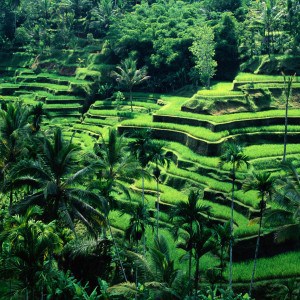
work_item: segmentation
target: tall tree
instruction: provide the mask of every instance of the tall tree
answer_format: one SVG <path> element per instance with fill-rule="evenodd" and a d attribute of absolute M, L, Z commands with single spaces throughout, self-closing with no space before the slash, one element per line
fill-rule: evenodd
<path fill-rule="evenodd" d="M 167 165 L 167 167 L 169 167 L 170 161 L 170 157 L 166 155 L 165 151 L 163 150 L 164 144 L 162 143 L 157 142 L 152 144 L 151 150 L 151 154 L 152 160 L 155 164 L 153 174 L 156 181 L 156 191 L 157 195 L 156 212 L 157 213 L 156 218 L 156 235 L 158 238 L 159 224 L 159 217 L 160 209 L 159 204 L 160 200 L 159 183 L 161 171 L 159 165 L 163 165 L 161 166 Z"/>
<path fill-rule="evenodd" d="M 215 52 L 215 48 L 214 35 L 213 31 L 209 26 L 205 26 L 197 29 L 195 33 L 195 37 L 192 45 L 189 49 L 194 56 L 195 60 L 195 69 L 198 73 L 200 80 L 204 86 L 208 89 L 210 88 L 210 79 L 215 75 L 217 63 L 214 59 Z"/>
<path fill-rule="evenodd" d="M 97 229 L 103 220 L 103 215 L 97 210 L 93 206 L 99 206 L 100 198 L 93 192 L 86 189 L 81 185 L 86 177 L 92 170 L 89 166 L 85 167 L 80 166 L 78 159 L 79 151 L 79 147 L 72 142 L 72 138 L 68 141 L 64 140 L 61 129 L 56 128 L 53 135 L 53 139 L 45 137 L 43 145 L 42 152 L 36 161 L 23 161 L 18 164 L 14 170 L 15 178 L 14 184 L 19 186 L 22 185 L 31 187 L 32 192 L 13 207 L 14 211 L 20 212 L 34 204 L 45 208 L 44 220 L 54 220 L 58 218 L 64 221 L 66 225 L 75 230 L 74 223 L 74 219 L 81 221 L 92 233 L 96 234 L 95 229 Z"/>
<path fill-rule="evenodd" d="M 147 76 L 147 72 L 145 67 L 140 68 L 142 69 L 137 69 L 137 61 L 130 57 L 122 61 L 120 65 L 116 67 L 117 70 L 112 72 L 112 75 L 120 85 L 128 89 L 129 93 L 130 100 L 131 106 L 131 111 L 133 112 L 133 101 L 132 93 L 133 87 L 142 83 L 150 78 L 150 76 Z"/>
<path fill-rule="evenodd" d="M 255 251 L 253 271 L 252 272 L 251 281 L 249 291 L 249 296 L 251 297 L 253 285 L 254 283 L 254 279 L 256 268 L 257 259 L 259 250 L 260 242 L 261 231 L 263 218 L 263 214 L 266 207 L 267 198 L 270 198 L 274 190 L 275 178 L 269 173 L 263 172 L 265 173 L 253 173 L 252 176 L 248 177 L 243 184 L 243 189 L 245 192 L 253 190 L 257 191 L 260 197 L 260 201 L 259 208 L 260 206 L 259 222 L 259 226 L 257 239 Z"/>
<path fill-rule="evenodd" d="M 13 201 L 13 197 L 12 176 L 9 175 L 11 169 L 14 164 L 27 154 L 26 143 L 28 142 L 29 126 L 29 117 L 30 113 L 28 107 L 21 102 L 17 102 L 15 103 L 9 103 L 5 108 L 0 110 L 0 163 L 1 177 L 3 177 L 7 189 L 10 195 L 9 206 L 11 211 Z"/>
<path fill-rule="evenodd" d="M 133 141 L 129 143 L 129 147 L 134 156 L 138 159 L 142 168 L 142 204 L 145 205 L 144 184 L 145 175 L 147 175 L 145 169 L 151 160 L 151 147 L 152 143 L 151 136 L 151 129 L 146 129 L 144 130 L 140 130 L 134 135 L 136 139 Z M 146 245 L 145 234 L 143 237 L 143 253 L 145 256 L 146 249 Z"/>
<path fill-rule="evenodd" d="M 240 168 L 243 165 L 249 166 L 248 158 L 243 152 L 243 147 L 239 144 L 235 141 L 231 142 L 227 142 L 224 146 L 223 153 L 220 157 L 219 167 L 221 167 L 225 164 L 231 164 L 231 178 L 232 182 L 231 197 L 231 207 L 230 230 L 231 235 L 230 244 L 230 254 L 229 275 L 229 288 L 232 289 L 232 274 L 233 242 L 233 227 L 234 197 L 235 185 L 236 177 L 236 173 Z"/>
<path fill-rule="evenodd" d="M 188 202 L 182 201 L 178 202 L 171 211 L 170 215 L 172 224 L 174 225 L 175 236 L 178 237 L 178 231 L 184 226 L 188 228 L 188 232 L 190 236 L 192 236 L 193 230 L 195 225 L 200 226 L 200 224 L 206 223 L 208 216 L 210 212 L 210 207 L 205 205 L 201 204 L 201 200 L 199 200 L 200 192 L 198 191 L 191 190 L 188 198 Z M 190 248 L 186 249 L 189 253 L 189 261 L 188 276 L 189 280 L 191 279 L 192 259 L 192 253 L 193 247 L 188 247 Z"/>
<path fill-rule="evenodd" d="M 221 270 L 221 276 L 223 279 L 223 273 L 226 266 L 226 259 L 228 255 L 227 251 L 229 246 L 231 237 L 230 228 L 230 222 L 228 222 L 224 224 L 218 224 L 218 225 L 214 227 L 215 240 L 216 240 L 218 247 L 214 248 L 214 252 L 220 259 L 220 264 L 219 266 Z"/>
<path fill-rule="evenodd" d="M 279 205 L 277 208 L 273 208 L 268 212 L 266 212 L 265 220 L 269 223 L 278 225 L 279 229 L 277 230 L 275 238 L 276 242 L 282 242 L 286 240 L 292 240 L 295 242 L 300 242 L 300 176 L 295 164 L 290 162 L 286 162 L 282 164 L 283 171 L 285 171 L 283 175 L 276 179 L 275 192 L 273 199 L 272 200 Z M 300 163 L 297 160 L 296 163 Z"/>
<path fill-rule="evenodd" d="M 292 83 L 296 75 L 290 76 L 287 78 L 283 72 L 284 87 L 285 103 L 285 122 L 284 141 L 284 147 L 282 163 L 286 161 L 286 154 L 287 140 L 288 122 L 288 111 L 289 101 L 291 96 L 292 90 Z"/>

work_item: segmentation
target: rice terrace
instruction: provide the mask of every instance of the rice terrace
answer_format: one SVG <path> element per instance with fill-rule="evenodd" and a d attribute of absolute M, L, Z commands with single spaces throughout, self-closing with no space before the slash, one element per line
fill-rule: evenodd
<path fill-rule="evenodd" d="M 249 299 L 300 300 L 300 7 L 300 0 L 208 0 L 190 1 L 168 0 L 0 0 L 0 284 L 0 299 L 24 300 L 47 299 L 140 299 L 228 300 Z"/>

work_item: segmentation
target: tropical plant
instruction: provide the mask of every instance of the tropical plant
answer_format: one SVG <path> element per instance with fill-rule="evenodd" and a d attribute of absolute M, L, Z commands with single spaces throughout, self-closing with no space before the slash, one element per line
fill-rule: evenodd
<path fill-rule="evenodd" d="M 31 108 L 29 114 L 32 116 L 31 125 L 33 132 L 36 132 L 40 131 L 41 125 L 41 123 L 43 119 L 43 117 L 45 117 L 49 118 L 49 114 L 43 107 L 43 103 L 38 103 Z"/>
<path fill-rule="evenodd" d="M 132 91 L 134 86 L 142 83 L 150 78 L 150 76 L 146 76 L 147 72 L 145 67 L 140 68 L 142 69 L 137 69 L 137 64 L 136 60 L 135 60 L 130 57 L 122 61 L 120 65 L 116 67 L 117 70 L 112 72 L 112 75 L 120 85 L 128 89 L 129 93 L 130 100 L 131 106 L 131 112 L 133 112 L 133 102 Z"/>
<path fill-rule="evenodd" d="M 0 258 L 0 276 L 2 284 L 6 285 L 10 282 L 14 282 L 18 288 L 13 292 L 22 296 L 26 299 L 34 299 L 34 295 L 39 293 L 43 296 L 45 287 L 43 283 L 43 278 L 47 276 L 47 262 L 52 260 L 53 255 L 59 253 L 62 249 L 63 243 L 57 232 L 55 221 L 46 224 L 41 221 L 36 219 L 42 215 L 42 208 L 35 206 L 29 208 L 23 216 L 18 215 L 8 216 L 4 223 L 4 229 L 0 235 L 0 240 L 3 246 Z"/>
<path fill-rule="evenodd" d="M 5 180 L 6 191 L 9 191 L 9 207 L 11 211 L 13 203 L 13 197 L 12 176 L 9 176 L 10 170 L 15 163 L 27 154 L 26 143 L 28 142 L 29 124 L 28 125 L 29 112 L 28 107 L 24 106 L 23 102 L 18 102 L 14 103 L 9 103 L 6 108 L 0 110 L 0 164 L 1 176 Z"/>
<path fill-rule="evenodd" d="M 272 200 L 280 206 L 274 208 L 266 213 L 266 221 L 269 223 L 278 225 L 279 227 L 276 232 L 275 240 L 280 243 L 281 242 L 291 239 L 297 242 L 300 240 L 300 194 L 300 179 L 299 174 L 296 167 L 292 162 L 286 162 L 281 165 L 285 171 L 285 174 L 276 179 L 275 193 Z"/>
<path fill-rule="evenodd" d="M 179 270 L 175 268 L 175 262 L 172 258 L 168 242 L 161 234 L 158 239 L 155 236 L 154 246 L 149 250 L 150 258 L 148 259 L 141 255 L 131 252 L 126 253 L 131 261 L 132 260 L 134 264 L 137 268 L 139 273 L 139 279 L 141 283 L 138 288 L 133 284 L 129 282 L 115 285 L 108 289 L 109 294 L 113 296 L 119 296 L 121 295 L 130 298 L 140 295 L 150 295 L 150 299 L 158 298 L 161 299 L 184 299 L 183 289 L 187 282 L 181 281 L 181 274 Z"/>
<path fill-rule="evenodd" d="M 195 225 L 199 226 L 201 224 L 206 223 L 210 211 L 210 207 L 204 205 L 199 201 L 200 191 L 191 190 L 188 198 L 188 202 L 182 201 L 178 202 L 172 209 L 170 215 L 173 226 L 174 234 L 175 232 L 175 237 L 179 238 L 179 230 L 184 226 L 188 228 L 188 232 L 191 237 L 193 230 Z M 188 276 L 189 280 L 191 279 L 192 259 L 192 255 L 193 245 L 188 240 L 186 244 L 181 246 L 189 253 L 189 261 Z"/>
<path fill-rule="evenodd" d="M 29 186 L 33 191 L 13 207 L 13 210 L 17 212 L 23 211 L 33 204 L 39 205 L 45 209 L 44 220 L 54 220 L 59 218 L 74 231 L 75 230 L 74 219 L 81 221 L 93 234 L 96 234 L 95 229 L 102 225 L 104 221 L 104 215 L 92 207 L 101 205 L 102 199 L 92 191 L 88 190 L 81 185 L 84 179 L 92 170 L 89 166 L 85 167 L 81 167 L 78 163 L 77 159 L 79 154 L 79 150 L 78 146 L 74 145 L 71 137 L 70 141 L 65 141 L 62 135 L 61 129 L 56 128 L 54 132 L 52 140 L 45 136 L 42 152 L 36 161 L 21 161 L 13 171 L 15 176 L 14 185 L 19 186 Z"/>
<path fill-rule="evenodd" d="M 270 173 L 263 172 L 265 173 L 254 173 L 244 181 L 243 185 L 243 189 L 245 192 L 253 190 L 257 191 L 260 198 L 260 203 L 259 226 L 257 239 L 255 251 L 254 263 L 251 280 L 249 291 L 249 296 L 251 297 L 254 280 L 255 273 L 258 254 L 260 244 L 261 228 L 262 228 L 263 214 L 266 207 L 267 196 L 269 199 L 274 191 L 275 179 Z"/>
<path fill-rule="evenodd" d="M 233 233 L 233 223 L 234 201 L 234 195 L 235 187 L 236 173 L 240 168 L 243 165 L 249 166 L 248 158 L 243 152 L 243 147 L 235 141 L 231 142 L 227 142 L 224 146 L 223 153 L 220 157 L 219 167 L 221 167 L 225 164 L 231 164 L 231 179 L 232 183 L 231 196 L 231 209 L 230 228 L 231 238 L 229 248 L 230 253 L 229 276 L 229 288 L 232 289 L 232 267 Z"/>
<path fill-rule="evenodd" d="M 214 228 L 215 239 L 217 243 L 218 247 L 216 247 L 213 251 L 218 257 L 220 259 L 220 263 L 219 267 L 221 272 L 220 273 L 220 274 L 223 279 L 223 273 L 226 266 L 226 259 L 228 256 L 227 252 L 231 237 L 230 230 L 230 222 L 225 223 L 221 225 L 221 224 L 216 225 Z"/>
<path fill-rule="evenodd" d="M 282 72 L 284 82 L 284 86 L 285 104 L 285 122 L 284 141 L 284 149 L 282 162 L 285 162 L 286 160 L 286 154 L 287 140 L 288 122 L 288 113 L 289 101 L 291 96 L 292 90 L 292 82 L 294 81 L 296 74 L 287 78 L 286 79 L 286 75 Z"/>
<path fill-rule="evenodd" d="M 133 155 L 136 157 L 140 164 L 142 168 L 142 204 L 145 205 L 144 184 L 145 175 L 149 175 L 146 173 L 145 169 L 151 160 L 152 159 L 151 154 L 151 147 L 152 143 L 151 136 L 151 129 L 143 129 L 145 130 L 140 130 L 138 131 L 134 134 L 135 140 L 129 143 L 129 147 Z M 146 244 L 145 235 L 143 235 L 143 253 L 145 256 L 146 248 Z"/>
<path fill-rule="evenodd" d="M 94 146 L 94 155 L 91 156 L 91 161 L 98 177 L 97 181 L 100 182 L 100 187 L 102 195 L 109 200 L 110 208 L 113 208 L 115 204 L 111 195 L 112 191 L 120 191 L 124 193 L 129 197 L 129 193 L 127 187 L 121 182 L 132 182 L 133 178 L 139 177 L 141 172 L 138 161 L 129 153 L 127 144 L 125 143 L 124 136 L 118 136 L 116 129 L 110 129 L 107 143 L 102 135 L 101 138 L 102 140 L 100 144 L 96 143 Z"/>
<path fill-rule="evenodd" d="M 151 152 L 150 156 L 152 157 L 152 160 L 155 164 L 153 174 L 156 181 L 156 186 L 157 200 L 156 207 L 157 211 L 156 220 L 156 235 L 158 238 L 159 224 L 159 216 L 160 210 L 159 206 L 160 198 L 159 187 L 159 183 L 161 171 L 159 167 L 159 165 L 163 165 L 161 166 L 167 165 L 168 168 L 171 160 L 169 156 L 168 156 L 162 148 L 166 145 L 165 144 L 157 142 L 156 142 L 152 144 L 151 148 Z"/>

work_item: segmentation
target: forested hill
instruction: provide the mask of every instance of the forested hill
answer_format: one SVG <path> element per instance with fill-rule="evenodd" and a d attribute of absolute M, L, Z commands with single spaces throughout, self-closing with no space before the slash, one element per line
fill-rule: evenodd
<path fill-rule="evenodd" d="M 299 0 L 269 0 L 265 1 L 237 0 L 204 0 L 192 2 L 188 1 L 161 1 L 91 0 L 2 0 L 0 4 L 0 48 L 2 52 L 18 52 L 22 51 L 35 56 L 39 55 L 53 58 L 48 67 L 53 69 L 58 50 L 63 50 L 68 58 L 66 66 L 78 65 L 87 66 L 88 53 L 97 51 L 103 55 L 98 59 L 106 67 L 96 66 L 93 70 L 107 73 L 111 66 L 117 64 L 129 56 L 137 60 L 138 67 L 146 66 L 151 79 L 147 81 L 147 89 L 153 91 L 171 91 L 191 83 L 196 84 L 199 80 L 199 70 L 205 68 L 209 75 L 217 79 L 233 80 L 241 64 L 241 70 L 278 74 L 283 70 L 289 72 L 299 71 L 299 63 L 290 58 L 299 55 L 300 23 L 300 8 Z M 202 54 L 192 50 L 193 42 L 202 44 Z M 208 66 L 203 66 L 204 57 L 209 57 L 210 71 Z M 102 76 L 102 81 L 107 81 L 106 76 Z M 263 64 L 264 68 L 258 68 Z M 265 65 L 266 61 L 271 63 Z"/>

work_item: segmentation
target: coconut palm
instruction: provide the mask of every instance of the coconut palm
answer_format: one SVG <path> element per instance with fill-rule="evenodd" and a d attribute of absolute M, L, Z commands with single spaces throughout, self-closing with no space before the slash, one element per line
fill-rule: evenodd
<path fill-rule="evenodd" d="M 160 235 L 158 239 L 155 236 L 154 245 L 149 252 L 149 259 L 141 255 L 128 251 L 127 255 L 133 262 L 138 269 L 139 274 L 139 279 L 145 288 L 150 291 L 149 299 L 182 299 L 185 297 L 179 293 L 182 286 L 179 286 L 181 275 L 180 271 L 175 268 L 175 262 L 171 255 L 169 244 L 165 237 Z M 135 285 L 135 284 L 127 282 L 113 286 L 108 289 L 109 294 L 113 296 L 122 296 L 133 297 L 143 292 L 138 290 Z M 187 282 L 182 281 L 183 285 Z"/>
<path fill-rule="evenodd" d="M 178 202 L 172 209 L 170 215 L 172 224 L 174 225 L 173 229 L 176 237 L 178 238 L 178 231 L 184 226 L 188 228 L 188 232 L 191 237 L 192 235 L 193 229 L 196 224 L 198 226 L 207 222 L 207 218 L 210 212 L 210 207 L 202 204 L 199 199 L 200 191 L 191 190 L 188 198 L 188 202 L 184 201 Z M 189 262 L 188 277 L 190 281 L 191 276 L 192 254 L 193 247 L 192 247 L 191 243 L 187 241 L 186 245 L 181 245 L 180 247 L 185 249 L 189 254 Z"/>
<path fill-rule="evenodd" d="M 214 228 L 215 239 L 217 243 L 218 247 L 214 249 L 214 253 L 220 258 L 220 266 L 219 264 L 220 270 L 220 274 L 223 279 L 223 273 L 226 266 L 226 262 L 228 246 L 229 246 L 231 237 L 230 232 L 230 222 L 226 223 L 221 225 L 221 224 L 216 225 Z"/>
<path fill-rule="evenodd" d="M 126 207 L 122 209 L 122 214 L 127 213 L 131 216 L 129 222 L 129 224 L 125 231 L 125 238 L 134 243 L 136 248 L 135 252 L 139 254 L 139 242 L 145 235 L 146 228 L 150 223 L 150 218 L 149 213 L 146 206 L 141 203 L 136 204 L 138 205 L 133 205 L 129 207 Z M 138 271 L 136 267 L 135 273 L 136 283 L 136 287 L 138 287 Z"/>
<path fill-rule="evenodd" d="M 285 162 L 286 160 L 286 156 L 287 138 L 288 120 L 288 111 L 289 101 L 291 96 L 292 88 L 292 83 L 296 75 L 295 73 L 293 76 L 288 76 L 290 77 L 286 78 L 285 74 L 282 72 L 284 83 L 284 94 L 286 99 L 285 104 L 285 123 L 284 142 L 284 149 L 282 162 Z"/>
<path fill-rule="evenodd" d="M 82 222 L 92 233 L 96 234 L 94 229 L 102 225 L 104 221 L 103 214 L 93 207 L 99 205 L 103 199 L 91 191 L 82 186 L 84 179 L 92 170 L 90 167 L 81 167 L 78 162 L 79 150 L 78 146 L 74 145 L 72 141 L 65 141 L 62 135 L 61 129 L 56 128 L 53 135 L 53 139 L 45 138 L 44 140 L 42 152 L 36 161 L 21 161 L 16 167 L 14 171 L 15 180 L 14 184 L 18 186 L 22 185 L 31 187 L 32 192 L 12 208 L 17 212 L 23 211 L 33 204 L 41 206 L 45 209 L 44 220 L 50 220 L 61 219 L 74 231 L 74 220 L 76 219 Z"/>
<path fill-rule="evenodd" d="M 249 292 L 249 296 L 251 297 L 252 290 L 253 286 L 257 260 L 260 243 L 261 230 L 262 226 L 263 215 L 266 205 L 267 198 L 270 198 L 274 190 L 275 178 L 270 176 L 272 174 L 265 172 L 261 173 L 254 173 L 246 179 L 243 185 L 243 189 L 245 192 L 254 190 L 257 191 L 260 198 L 260 203 L 259 226 L 257 239 L 256 246 L 255 250 L 254 263 L 251 280 Z"/>
<path fill-rule="evenodd" d="M 280 226 L 276 233 L 276 242 L 282 242 L 291 239 L 295 241 L 300 241 L 300 178 L 297 169 L 293 163 L 289 162 L 286 162 L 281 165 L 285 171 L 285 174 L 279 177 L 276 181 L 276 187 L 275 185 L 276 192 L 272 198 L 273 201 L 280 205 L 276 208 L 274 208 L 266 213 L 266 221 Z"/>
<path fill-rule="evenodd" d="M 26 144 L 28 141 L 29 125 L 28 120 L 29 116 L 29 112 L 28 107 L 24 106 L 22 102 L 18 102 L 14 103 L 9 103 L 5 108 L 0 110 L 0 162 L 1 176 L 5 181 L 6 188 L 9 193 L 9 207 L 11 211 L 13 200 L 13 189 L 11 183 L 11 178 L 12 178 L 9 174 L 11 167 L 19 160 L 27 154 Z"/>
<path fill-rule="evenodd" d="M 127 281 L 127 279 L 121 258 L 119 248 L 113 234 L 110 223 L 109 214 L 111 210 L 115 208 L 116 202 L 112 194 L 114 191 L 121 192 L 130 197 L 129 191 L 123 183 L 124 182 L 131 182 L 133 177 L 139 177 L 141 172 L 138 161 L 131 155 L 125 142 L 124 141 L 124 136 L 118 136 L 117 131 L 113 129 L 109 131 L 108 139 L 106 142 L 102 135 L 102 144 L 95 144 L 94 149 L 94 153 L 91 157 L 93 164 L 93 168 L 96 172 L 97 176 L 97 180 L 91 184 L 91 188 L 96 188 L 100 189 L 102 195 L 106 200 L 102 202 L 102 207 L 105 217 L 107 226 L 114 244 L 115 249 L 125 281 Z M 106 233 L 104 227 L 104 236 Z"/>
<path fill-rule="evenodd" d="M 142 168 L 142 204 L 145 205 L 144 184 L 145 175 L 149 175 L 146 173 L 145 169 L 151 160 L 152 159 L 151 154 L 151 148 L 152 144 L 151 135 L 151 129 L 146 129 L 144 130 L 140 130 L 138 131 L 134 134 L 135 140 L 129 143 L 129 147 L 133 155 L 136 157 L 140 164 Z M 145 255 L 146 249 L 146 244 L 145 235 L 143 235 L 143 255 Z"/>
<path fill-rule="evenodd" d="M 131 108 L 132 113 L 133 111 L 132 96 L 132 93 L 133 87 L 142 83 L 150 78 L 150 76 L 146 76 L 147 72 L 145 67 L 140 68 L 142 69 L 137 69 L 137 61 L 130 57 L 122 61 L 120 65 L 116 67 L 117 70 L 112 72 L 112 75 L 120 85 L 128 89 L 130 98 Z"/>
<path fill-rule="evenodd" d="M 45 117 L 49 118 L 49 114 L 43 107 L 43 103 L 38 103 L 31 108 L 29 112 L 30 116 L 32 116 L 31 125 L 33 132 L 39 132 L 41 127 L 41 123 L 43 119 L 43 117 Z"/>
<path fill-rule="evenodd" d="M 91 156 L 93 166 L 98 176 L 98 180 L 100 183 L 102 195 L 109 199 L 111 208 L 113 208 L 115 204 L 111 195 L 112 191 L 120 191 L 124 193 L 129 197 L 130 196 L 127 187 L 121 182 L 132 182 L 133 178 L 139 177 L 141 174 L 141 170 L 138 161 L 132 156 L 128 150 L 128 147 L 124 140 L 124 136 L 118 136 L 116 129 L 110 129 L 108 139 L 106 142 L 103 136 L 100 144 L 96 143 L 94 146 L 94 155 Z"/>
<path fill-rule="evenodd" d="M 202 224 L 197 223 L 193 225 L 192 232 L 189 232 L 190 226 L 188 225 L 183 225 L 182 228 L 184 230 L 180 235 L 183 241 L 176 246 L 181 249 L 186 244 L 190 244 L 192 248 L 192 252 L 195 259 L 196 266 L 195 270 L 194 281 L 194 291 L 196 296 L 197 294 L 200 275 L 200 260 L 202 256 L 212 250 L 215 246 L 215 242 L 212 231 Z"/>
<path fill-rule="evenodd" d="M 160 210 L 159 206 L 160 198 L 159 187 L 159 183 L 161 171 L 159 167 L 159 165 L 163 165 L 161 166 L 167 165 L 168 168 L 170 163 L 170 158 L 165 152 L 163 149 L 164 145 L 163 143 L 155 142 L 156 143 L 152 143 L 150 156 L 152 157 L 152 160 L 155 164 L 153 174 L 156 181 L 157 202 L 157 206 L 156 225 L 156 235 L 158 238 L 159 224 L 159 214 Z"/>
<path fill-rule="evenodd" d="M 223 153 L 220 157 L 219 167 L 221 167 L 225 164 L 231 164 L 231 177 L 232 181 L 231 200 L 231 209 L 230 228 L 231 238 L 229 248 L 230 253 L 229 276 L 229 288 L 232 289 L 232 269 L 233 247 L 233 225 L 234 219 L 233 221 L 234 203 L 234 196 L 236 176 L 236 172 L 244 165 L 249 166 L 248 158 L 243 152 L 243 147 L 239 144 L 234 141 L 232 142 L 227 142 L 224 146 Z"/>

